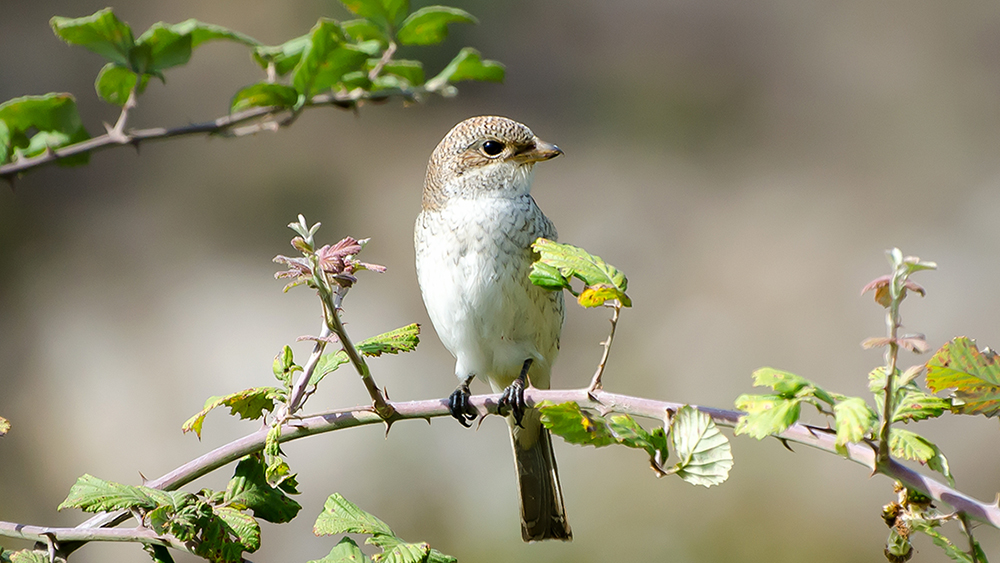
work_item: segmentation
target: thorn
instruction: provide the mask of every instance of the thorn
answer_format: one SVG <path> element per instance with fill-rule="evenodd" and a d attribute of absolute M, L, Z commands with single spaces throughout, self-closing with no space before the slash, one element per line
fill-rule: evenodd
<path fill-rule="evenodd" d="M 137 139 L 133 138 L 130 142 L 130 143 L 134 148 L 137 154 L 141 153 L 140 152 L 140 141 Z"/>
<path fill-rule="evenodd" d="M 141 480 L 142 485 L 145 485 L 148 481 L 147 477 L 140 471 L 137 473 L 139 473 Z"/>
<path fill-rule="evenodd" d="M 388 439 L 387 438 L 390 430 L 391 430 L 391 426 L 393 422 L 389 419 L 383 419 L 384 422 L 386 427 L 385 432 L 384 438 Z"/>
<path fill-rule="evenodd" d="M 795 453 L 795 452 L 790 445 L 789 441 L 787 439 L 778 437 L 779 442 L 789 451 L 793 453 Z"/>
<path fill-rule="evenodd" d="M 12 174 L 2 177 L 8 184 L 12 193 L 16 193 L 15 185 L 15 181 L 16 175 Z"/>

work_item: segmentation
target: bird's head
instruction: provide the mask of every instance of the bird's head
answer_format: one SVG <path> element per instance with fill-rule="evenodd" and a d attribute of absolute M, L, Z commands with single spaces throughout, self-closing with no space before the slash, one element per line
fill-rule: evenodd
<path fill-rule="evenodd" d="M 448 199 L 456 197 L 513 197 L 527 194 L 530 188 L 534 163 L 550 159 L 562 154 L 561 149 L 536 137 L 528 127 L 508 118 L 493 116 L 480 116 L 467 119 L 458 124 L 446 135 L 433 152 L 428 165 L 423 198 L 424 209 L 442 206 Z"/>

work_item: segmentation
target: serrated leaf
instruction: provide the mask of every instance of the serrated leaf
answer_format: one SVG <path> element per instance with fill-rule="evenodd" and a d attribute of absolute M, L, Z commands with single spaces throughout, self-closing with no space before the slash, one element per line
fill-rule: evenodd
<path fill-rule="evenodd" d="M 686 405 L 679 409 L 673 418 L 670 432 L 675 450 L 680 460 L 667 472 L 676 474 L 688 483 L 709 487 L 723 483 L 728 477 L 729 472 L 733 465 L 733 459 L 729 442 L 714 423 L 709 415 Z"/>
<path fill-rule="evenodd" d="M 309 40 L 292 72 L 292 83 L 296 90 L 307 100 L 315 94 L 329 89 L 335 85 L 344 74 L 360 69 L 368 59 L 369 54 L 357 46 L 346 43 L 346 35 L 337 22 L 322 17 L 310 32 Z"/>
<path fill-rule="evenodd" d="M 20 158 L 36 156 L 47 150 L 83 141 L 91 137 L 83 126 L 73 95 L 65 93 L 51 93 L 41 96 L 26 96 L 12 99 L 0 104 L 0 140 L 3 144 L 0 148 L 0 165 Z M 86 163 L 89 158 L 88 152 L 59 160 L 58 164 L 66 166 Z M 30 139 L 27 133 L 37 131 Z"/>
<path fill-rule="evenodd" d="M 559 268 L 540 261 L 533 263 L 529 278 L 533 284 L 547 289 L 554 290 L 568 289 L 571 287 L 569 282 L 560 272 Z"/>
<path fill-rule="evenodd" d="M 330 552 L 329 554 L 321 559 L 308 562 L 309 563 L 366 563 L 370 561 L 363 553 L 355 541 L 349 537 L 344 536 Z"/>
<path fill-rule="evenodd" d="M 862 398 L 852 397 L 836 403 L 834 409 L 836 432 L 837 436 L 835 446 L 840 453 L 846 454 L 846 443 L 858 443 L 864 439 L 878 421 L 878 416 Z"/>
<path fill-rule="evenodd" d="M 904 459 L 917 461 L 940 473 L 946 477 L 951 485 L 954 486 L 954 480 L 950 472 L 950 467 L 945 456 L 936 445 L 925 438 L 913 432 L 900 428 L 890 428 L 890 450 L 893 456 Z"/>
<path fill-rule="evenodd" d="M 137 95 L 143 92 L 148 82 L 149 75 L 139 75 L 129 69 L 113 63 L 109 63 L 101 69 L 95 82 L 95 88 L 99 96 L 107 102 L 120 107 L 125 105 L 134 87 Z"/>
<path fill-rule="evenodd" d="M 281 84 L 266 82 L 262 82 L 241 89 L 234 96 L 230 105 L 230 112 L 234 113 L 255 107 L 268 107 L 273 106 L 283 108 L 291 108 L 297 104 L 299 97 L 298 92 L 292 87 Z"/>
<path fill-rule="evenodd" d="M 253 517 L 234 508 L 222 506 L 213 508 L 214 513 L 229 529 L 230 534 L 242 545 L 244 551 L 252 553 L 259 549 L 260 545 L 260 526 Z"/>
<path fill-rule="evenodd" d="M 894 404 L 893 422 L 904 422 L 915 421 L 938 417 L 951 408 L 951 401 L 917 390 L 903 389 L 897 393 Z"/>
<path fill-rule="evenodd" d="M 204 409 L 186 421 L 182 426 L 182 432 L 194 431 L 201 439 L 201 431 L 205 416 L 213 409 L 223 406 L 230 407 L 230 415 L 237 415 L 242 419 L 258 419 L 262 417 L 265 411 L 272 411 L 277 400 L 283 396 L 281 390 L 275 387 L 259 387 L 248 389 L 224 396 L 213 396 L 206 401 Z"/>
<path fill-rule="evenodd" d="M 374 562 L 395 563 L 422 563 L 426 561 L 431 549 L 428 543 L 416 543 L 398 542 L 380 554 L 375 554 L 372 559 Z"/>
<path fill-rule="evenodd" d="M 789 372 L 768 367 L 764 367 L 754 371 L 752 375 L 754 382 L 754 386 L 770 387 L 780 396 L 786 398 L 798 397 L 800 398 L 813 396 L 831 405 L 836 402 L 833 396 L 810 380 Z"/>
<path fill-rule="evenodd" d="M 428 6 L 417 10 L 409 15 L 402 23 L 397 34 L 397 41 L 402 45 L 428 45 L 440 43 L 448 36 L 448 25 L 454 23 L 467 23 L 474 24 L 478 23 L 475 17 L 461 9 L 444 6 Z"/>
<path fill-rule="evenodd" d="M 88 474 L 83 474 L 72 487 L 67 497 L 56 509 L 60 510 L 67 508 L 78 508 L 86 512 L 96 512 L 136 508 L 149 510 L 156 507 L 157 503 L 148 493 L 148 488 L 132 486 L 100 479 Z"/>
<path fill-rule="evenodd" d="M 148 65 L 144 68 L 135 68 L 136 71 L 144 73 L 156 73 L 165 69 L 185 64 L 189 61 L 192 53 L 193 43 L 191 35 L 179 33 L 170 26 L 162 22 L 158 22 L 145 31 L 136 41 L 136 47 L 149 48 Z"/>
<path fill-rule="evenodd" d="M 175 563 L 167 547 L 161 545 L 145 544 L 143 546 L 144 551 L 149 555 L 154 563 Z"/>
<path fill-rule="evenodd" d="M 272 364 L 272 371 L 276 379 L 287 386 L 291 385 L 293 374 L 298 371 L 303 371 L 302 367 L 295 364 L 293 352 L 289 346 L 285 345 L 283 348 L 275 357 Z"/>
<path fill-rule="evenodd" d="M 352 12 L 375 23 L 391 35 L 403 20 L 409 10 L 409 0 L 341 0 L 342 4 Z"/>
<path fill-rule="evenodd" d="M 224 499 L 227 504 L 236 507 L 240 507 L 252 510 L 256 517 L 272 523 L 282 523 L 290 521 L 296 516 L 301 507 L 297 502 L 285 495 L 283 491 L 270 486 L 265 479 L 264 468 L 259 456 L 250 455 L 243 458 L 237 466 L 233 477 L 228 484 Z"/>
<path fill-rule="evenodd" d="M 366 356 L 377 357 L 383 354 L 395 354 L 413 351 L 419 343 L 419 337 L 420 327 L 416 322 L 364 340 L 356 345 L 357 350 Z"/>
<path fill-rule="evenodd" d="M 115 16 L 111 8 L 105 8 L 90 16 L 79 18 L 69 18 L 57 16 L 50 19 L 50 24 L 57 36 L 71 44 L 81 46 L 104 57 L 113 62 L 126 67 L 130 66 L 129 56 L 134 46 L 134 38 L 130 27 Z"/>
<path fill-rule="evenodd" d="M 425 563 L 457 563 L 458 559 L 449 555 L 443 553 L 437 550 L 438 549 L 431 548 Z"/>
<path fill-rule="evenodd" d="M 618 299 L 624 307 L 631 307 L 631 301 L 625 292 L 627 288 L 627 279 L 624 273 L 597 256 L 589 253 L 583 249 L 572 245 L 557 243 L 540 237 L 532 245 L 532 249 L 540 255 L 533 265 L 531 280 L 540 279 L 545 287 L 556 287 L 555 283 L 551 281 L 554 267 L 563 279 L 562 287 L 569 287 L 569 279 L 576 278 L 584 282 L 585 290 L 577 297 L 580 304 L 586 307 L 599 306 L 609 299 Z M 538 263 L 547 264 L 548 268 L 537 268 Z"/>
<path fill-rule="evenodd" d="M 927 363 L 926 383 L 929 388 L 935 392 L 950 388 L 954 389 L 953 411 L 962 414 L 980 414 L 990 417 L 1000 414 L 1000 362 L 996 353 L 989 349 L 979 350 L 974 341 L 966 337 L 958 337 L 947 343 L 933 355 Z"/>
<path fill-rule="evenodd" d="M 622 414 L 613 414 L 603 418 L 605 423 L 617 442 L 628 447 L 643 449 L 647 451 L 652 457 L 655 453 L 655 450 L 650 433 L 643 428 L 630 416 Z"/>
<path fill-rule="evenodd" d="M 393 535 L 392 531 L 386 524 L 376 517 L 364 511 L 338 493 L 334 493 L 326 501 L 323 512 L 319 515 L 314 525 L 314 534 L 319 535 L 334 535 L 346 533 Z"/>
<path fill-rule="evenodd" d="M 617 441 L 609 429 L 603 417 L 581 410 L 577 403 L 569 402 L 556 405 L 547 401 L 537 404 L 542 423 L 550 432 L 559 436 L 569 443 L 601 447 L 613 444 Z"/>
<path fill-rule="evenodd" d="M 315 386 L 324 378 L 329 374 L 336 370 L 342 365 L 350 361 L 346 353 L 342 349 L 335 352 L 322 355 L 318 361 L 308 384 Z"/>
<path fill-rule="evenodd" d="M 735 435 L 746 434 L 755 438 L 760 439 L 783 432 L 791 425 L 798 421 L 801 408 L 801 399 L 796 398 L 790 399 L 775 395 L 750 395 L 744 394 L 736 399 L 736 408 L 749 413 L 740 418 L 734 430 Z"/>
<path fill-rule="evenodd" d="M 438 90 L 450 83 L 468 80 L 502 82 L 505 74 L 505 67 L 501 63 L 490 60 L 482 60 L 479 52 L 471 48 L 464 48 L 459 53 L 440 73 L 426 83 L 427 89 L 431 91 Z"/>

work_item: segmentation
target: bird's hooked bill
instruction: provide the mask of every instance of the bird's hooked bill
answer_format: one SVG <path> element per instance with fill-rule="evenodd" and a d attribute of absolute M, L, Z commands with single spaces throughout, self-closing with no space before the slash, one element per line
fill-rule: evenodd
<path fill-rule="evenodd" d="M 532 163 L 551 159 L 563 154 L 563 151 L 556 145 L 535 138 L 533 146 L 522 152 L 516 153 L 513 158 L 518 161 L 526 163 Z"/>

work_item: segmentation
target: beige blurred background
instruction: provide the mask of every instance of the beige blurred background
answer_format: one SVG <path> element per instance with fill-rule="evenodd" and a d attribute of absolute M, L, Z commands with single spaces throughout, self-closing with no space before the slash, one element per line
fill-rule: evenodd
<path fill-rule="evenodd" d="M 298 212 L 323 223 L 321 238 L 373 237 L 364 258 L 389 266 L 386 275 L 366 274 L 345 303 L 349 329 L 358 339 L 417 320 L 426 327 L 418 352 L 371 362 L 377 378 L 395 400 L 444 397 L 454 388 L 453 362 L 430 327 L 414 279 L 411 236 L 427 156 L 451 125 L 473 114 L 500 114 L 520 119 L 567 154 L 538 168 L 534 196 L 567 241 L 584 246 L 628 272 L 635 308 L 624 312 L 605 382 L 611 391 L 726 408 L 750 387 L 750 373 L 764 364 L 795 371 L 841 393 L 862 394 L 880 353 L 860 349 L 862 339 L 883 332 L 882 312 L 859 288 L 888 269 L 882 252 L 893 246 L 939 263 L 940 271 L 918 275 L 930 295 L 904 304 L 905 330 L 925 333 L 934 348 L 958 334 L 1000 347 L 998 185 L 1000 181 L 1000 6 L 993 1 L 951 2 L 638 1 L 454 2 L 481 18 L 477 27 L 455 28 L 446 45 L 417 52 L 435 73 L 463 45 L 508 65 L 505 85 L 463 85 L 457 99 L 363 107 L 359 113 L 312 109 L 290 129 L 238 140 L 190 138 L 98 153 L 87 168 L 39 170 L 0 194 L 0 411 L 14 426 L 0 442 L 0 519 L 42 525 L 74 525 L 83 515 L 54 509 L 81 473 L 137 484 L 257 427 L 215 413 L 208 418 L 202 443 L 179 427 L 209 396 L 271 383 L 270 360 L 283 344 L 319 330 L 318 308 L 307 289 L 282 295 L 271 256 L 290 252 L 288 224 Z M 465 562 L 517 561 L 598 562 L 637 559 L 678 562 L 880 561 L 886 530 L 878 513 L 893 498 L 890 481 L 833 456 L 740 437 L 732 441 L 736 462 L 729 483 L 709 490 L 653 476 L 641 452 L 556 445 L 574 542 L 525 546 L 519 539 L 510 449 L 502 421 L 488 419 L 476 433 L 444 419 L 396 425 L 386 440 L 375 426 L 290 443 L 285 449 L 301 483 L 302 516 L 290 525 L 265 525 L 258 561 L 305 561 L 325 556 L 335 540 L 311 536 L 311 523 L 334 490 L 385 519 L 404 539 L 424 540 Z M 105 2 L 4 0 L 0 17 L 0 100 L 52 91 L 74 92 L 91 134 L 117 115 L 92 92 L 100 57 L 56 40 L 46 23 L 52 15 L 84 16 L 106 6 Z M 167 72 L 167 85 L 152 83 L 130 122 L 135 126 L 175 126 L 222 116 L 232 93 L 262 77 L 243 47 L 215 42 L 200 48 L 189 66 Z M 332 0 L 120 2 L 113 8 L 139 32 L 157 21 L 177 22 L 190 17 L 235 28 L 271 45 L 306 32 L 319 16 L 346 16 Z M 918 430 L 943 443 L 962 490 L 990 501 L 1000 487 L 996 422 L 964 420 L 921 424 Z M 606 313 L 571 309 L 553 384 L 582 387 L 593 371 L 608 324 Z M 346 371 L 328 380 L 309 406 L 312 411 L 365 402 L 362 386 Z M 146 561 L 134 545 L 85 547 L 75 561 Z M 928 541 L 918 540 L 916 561 L 947 561 Z M 979 528 L 988 554 L 1000 554 L 997 530 Z M 200 480 L 196 486 L 224 487 L 226 474 Z"/>

